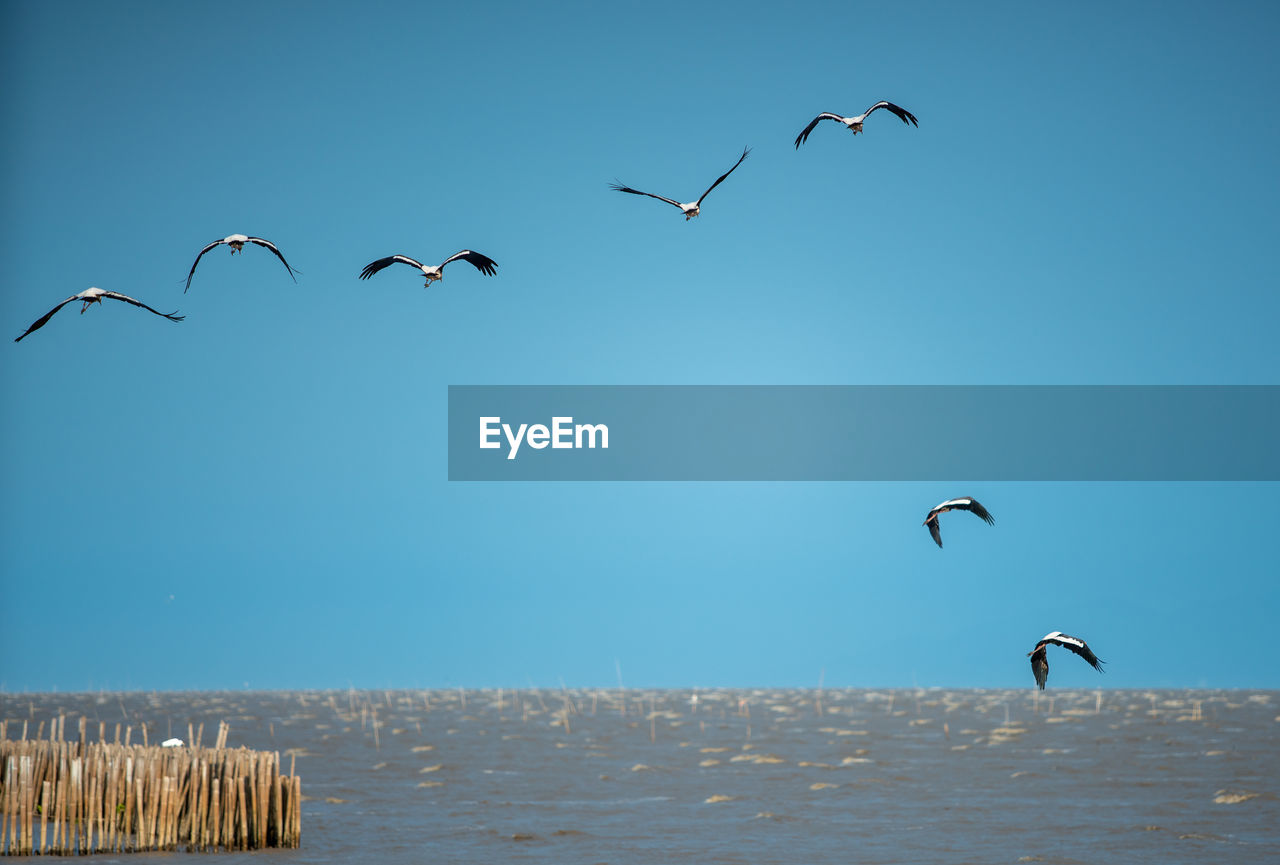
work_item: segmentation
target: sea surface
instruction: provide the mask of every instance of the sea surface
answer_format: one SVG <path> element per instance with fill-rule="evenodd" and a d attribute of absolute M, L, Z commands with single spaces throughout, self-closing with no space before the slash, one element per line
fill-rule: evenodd
<path fill-rule="evenodd" d="M 0 713 L 13 739 L 63 714 L 70 739 L 83 715 L 95 740 L 100 721 L 113 740 L 116 724 L 132 725 L 135 744 L 144 723 L 151 743 L 204 726 L 203 744 L 212 745 L 221 721 L 230 724 L 228 745 L 280 751 L 286 770 L 294 759 L 304 793 L 302 848 L 232 854 L 144 853 L 76 858 L 88 862 L 417 863 L 463 862 L 630 863 L 1227 863 L 1280 862 L 1280 691 L 896 690 L 528 690 L 0 694 Z"/>

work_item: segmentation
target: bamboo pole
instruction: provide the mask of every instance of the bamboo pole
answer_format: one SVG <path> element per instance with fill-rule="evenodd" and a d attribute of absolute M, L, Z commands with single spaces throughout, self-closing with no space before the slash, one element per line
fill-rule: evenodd
<path fill-rule="evenodd" d="M 234 842 L 234 827 L 235 807 L 237 803 L 237 786 L 234 782 L 233 774 L 229 768 L 230 758 L 225 758 L 224 763 L 224 774 L 227 778 L 225 789 L 226 796 L 223 807 L 223 823 L 222 828 L 223 846 L 229 850 Z"/>
<path fill-rule="evenodd" d="M 259 801 L 259 828 L 258 847 L 263 848 L 269 846 L 268 839 L 268 830 L 270 813 L 270 794 L 272 786 L 272 775 L 278 776 L 278 766 L 273 762 L 271 752 L 262 753 L 261 765 L 259 775 L 260 794 Z"/>
<path fill-rule="evenodd" d="M 221 840 L 220 825 L 221 809 L 220 804 L 220 782 L 219 778 L 212 778 L 210 784 L 211 788 L 210 795 L 211 799 L 209 829 L 210 846 L 216 849 Z"/>
<path fill-rule="evenodd" d="M 7 852 L 11 845 L 9 837 L 10 831 L 10 811 L 9 798 L 12 794 L 12 784 L 8 780 L 10 776 L 8 761 L 0 761 L 0 781 L 4 782 L 3 788 L 0 792 L 0 852 Z"/>
<path fill-rule="evenodd" d="M 84 810 L 85 806 L 83 801 L 84 787 L 84 763 L 81 757 L 77 756 L 70 759 L 70 798 L 71 817 L 69 829 L 70 835 L 68 846 L 69 851 L 77 850 L 77 845 L 83 843 Z M 69 753 L 71 750 L 70 743 L 61 740 Z M 64 725 L 61 721 L 59 725 L 61 731 Z"/>
<path fill-rule="evenodd" d="M 134 803 L 134 781 L 135 759 L 131 754 L 125 758 L 125 780 L 123 792 L 124 802 L 124 809 L 121 842 L 120 846 L 122 851 L 126 850 L 127 838 L 134 835 L 133 828 L 135 816 Z"/>
<path fill-rule="evenodd" d="M 282 795 L 283 789 L 282 778 L 277 772 L 272 780 L 273 786 L 272 797 L 274 822 L 276 837 L 268 839 L 268 843 L 272 846 L 284 846 L 280 834 L 283 823 L 283 808 Z"/>
<path fill-rule="evenodd" d="M 300 846 L 301 824 L 301 782 L 300 777 L 295 775 L 292 778 L 293 789 L 292 798 L 294 814 L 293 829 L 293 841 L 292 846 L 296 847 Z"/>
<path fill-rule="evenodd" d="M 139 760 L 136 770 L 134 789 L 135 797 L 135 835 L 134 851 L 149 849 L 149 838 L 147 833 L 148 819 L 145 764 L 143 760 Z"/>
<path fill-rule="evenodd" d="M 17 805 L 15 813 L 15 821 L 17 825 L 17 829 L 15 838 L 17 855 L 26 855 L 26 837 L 26 791 L 22 769 L 25 758 L 18 757 L 18 773 L 16 778 L 17 790 Z"/>
<path fill-rule="evenodd" d="M 39 851 L 41 855 L 45 855 L 47 848 L 47 816 L 52 797 L 52 784 L 47 780 L 42 782 L 41 817 L 41 830 Z"/>
<path fill-rule="evenodd" d="M 248 840 L 246 808 L 246 789 L 245 776 L 241 774 L 236 778 L 237 790 L 238 825 L 237 840 L 238 849 L 243 850 L 248 848 Z"/>
<path fill-rule="evenodd" d="M 107 793 L 106 800 L 107 806 L 104 810 L 107 818 L 106 852 L 114 853 L 118 830 L 119 816 L 116 804 L 119 800 L 119 784 L 120 762 L 117 756 L 110 760 L 108 768 Z"/>
<path fill-rule="evenodd" d="M 93 781 L 93 761 L 86 759 L 84 765 L 85 795 L 86 810 L 83 825 L 83 841 L 81 847 L 81 853 L 94 852 L 94 823 L 96 815 L 96 785 Z"/>
<path fill-rule="evenodd" d="M 57 753 L 55 759 L 58 772 L 54 785 L 56 803 L 54 807 L 54 824 L 52 853 L 59 854 L 64 851 L 64 818 L 66 799 L 67 774 L 62 753 Z"/>
<path fill-rule="evenodd" d="M 19 793 L 18 797 L 19 805 L 19 840 L 18 851 L 19 855 L 29 855 L 31 851 L 30 824 L 30 814 L 32 810 L 29 800 L 30 794 L 31 761 L 29 756 L 20 756 L 19 761 Z"/>

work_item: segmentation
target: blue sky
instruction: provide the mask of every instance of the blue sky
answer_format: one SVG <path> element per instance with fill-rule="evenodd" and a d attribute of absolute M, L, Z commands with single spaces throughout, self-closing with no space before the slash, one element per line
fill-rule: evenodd
<path fill-rule="evenodd" d="M 1008 4 L 568 5 L 271 3 L 225 14 L 183 4 L 8 4 L 0 34 L 5 78 L 0 316 L 15 337 L 59 300 L 94 285 L 189 317 L 177 325 L 120 304 L 66 309 L 2 361 L 4 484 L 0 507 L 0 682 L 4 689 L 613 685 L 675 686 L 758 685 L 1029 687 L 1026 653 L 1050 629 L 1082 635 L 1110 665 L 1104 678 L 1062 652 L 1049 687 L 1280 686 L 1280 651 L 1267 633 L 1280 602 L 1270 509 L 1276 484 L 905 483 L 901 484 L 450 484 L 446 479 L 446 397 L 449 384 L 1277 384 L 1277 279 L 1277 10 L 1266 5 L 1082 4 L 1054 9 Z M 398 252 L 435 262 L 466 246 L 499 261 L 494 279 L 456 263 L 428 291 L 407 267 L 356 280 L 366 262 Z M 885 98 L 918 116 L 917 130 L 880 111 L 857 138 L 828 122 L 797 153 L 793 138 L 818 111 L 855 114 Z M 612 180 L 690 201 L 747 146 L 753 154 L 688 223 L 668 204 L 609 191 Z M 199 248 L 234 231 L 272 238 L 300 273 L 296 285 L 264 249 L 206 254 L 187 295 L 181 285 Z M 965 493 L 984 501 L 998 525 L 952 514 L 939 552 L 919 523 L 932 504 Z"/>

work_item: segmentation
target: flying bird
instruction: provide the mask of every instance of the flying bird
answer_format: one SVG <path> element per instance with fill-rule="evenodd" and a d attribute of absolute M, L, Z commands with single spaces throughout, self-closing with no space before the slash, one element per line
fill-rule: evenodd
<path fill-rule="evenodd" d="M 443 268 L 448 264 L 456 260 L 466 260 L 488 277 L 495 275 L 497 264 L 493 259 L 472 250 L 465 249 L 456 253 L 437 266 L 427 266 L 416 260 L 404 255 L 395 255 L 376 260 L 365 267 L 360 274 L 359 279 L 366 279 L 394 263 L 405 263 L 420 270 L 425 277 L 424 287 L 429 287 L 432 281 L 441 280 Z"/>
<path fill-rule="evenodd" d="M 225 238 L 211 242 L 202 249 L 195 259 L 188 276 L 184 293 L 189 289 L 194 272 L 202 256 L 218 245 L 226 244 L 230 247 L 232 255 L 242 251 L 245 243 L 252 243 L 267 248 L 280 259 L 296 283 L 296 277 L 293 270 L 289 265 L 277 247 L 269 241 L 262 238 L 249 236 L 241 234 L 234 234 Z"/>
<path fill-rule="evenodd" d="M 1055 631 L 1042 638 L 1028 655 L 1031 659 L 1031 665 L 1035 679 L 1040 689 L 1044 689 L 1048 674 L 1047 646 L 1051 644 L 1063 647 L 1080 656 L 1096 670 L 1104 673 L 1101 662 L 1083 640 Z"/>
<path fill-rule="evenodd" d="M 943 546 L 941 538 L 938 518 L 940 514 L 953 510 L 965 510 L 970 511 L 990 525 L 994 525 L 994 521 L 990 513 L 976 500 L 969 497 L 963 497 L 945 501 L 934 507 L 928 514 L 924 523 L 929 529 L 931 535 L 939 547 Z"/>
<path fill-rule="evenodd" d="M 684 213 L 686 221 L 699 215 L 701 203 L 710 192 L 730 175 L 742 162 L 750 152 L 750 148 L 746 147 L 736 164 L 717 179 L 695 202 L 681 203 L 672 199 L 628 187 L 617 183 L 611 184 L 611 188 L 620 192 L 648 196 L 668 203 L 677 207 Z"/>
<path fill-rule="evenodd" d="M 863 131 L 863 124 L 867 117 L 875 111 L 882 108 L 891 112 L 900 118 L 904 124 L 910 124 L 918 127 L 917 118 L 908 111 L 892 103 L 885 101 L 879 101 L 862 114 L 854 117 L 845 117 L 829 112 L 823 112 L 813 119 L 796 138 L 795 143 L 796 148 L 806 141 L 812 131 L 820 121 L 829 119 L 841 122 L 855 135 Z"/>
<path fill-rule="evenodd" d="M 182 321 L 185 317 L 176 313 L 164 314 L 135 299 L 120 293 L 104 290 L 96 287 L 92 287 L 62 301 L 30 326 L 23 334 L 16 338 L 15 342 L 20 341 L 29 334 L 42 327 L 63 307 L 69 303 L 78 300 L 83 302 L 81 314 L 88 309 L 90 304 L 101 303 L 103 297 L 122 301 L 145 309 L 155 314 L 176 322 Z"/>

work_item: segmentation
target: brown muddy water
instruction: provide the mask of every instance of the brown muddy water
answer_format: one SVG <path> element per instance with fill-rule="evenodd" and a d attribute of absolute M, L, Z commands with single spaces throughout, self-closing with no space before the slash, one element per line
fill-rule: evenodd
<path fill-rule="evenodd" d="M 83 715 L 95 740 L 100 721 L 113 739 L 116 724 L 132 725 L 135 743 L 145 723 L 152 744 L 204 724 L 204 744 L 210 744 L 221 720 L 230 724 L 229 745 L 280 751 L 285 768 L 294 757 L 304 793 L 301 849 L 231 854 L 123 854 L 79 858 L 91 862 L 415 863 L 438 862 L 659 863 L 1240 863 L 1280 861 L 1280 691 L 1154 691 L 828 690 L 530 690 L 39 694 L 0 694 L 0 712 L 13 739 L 64 714 L 69 737 Z"/>

